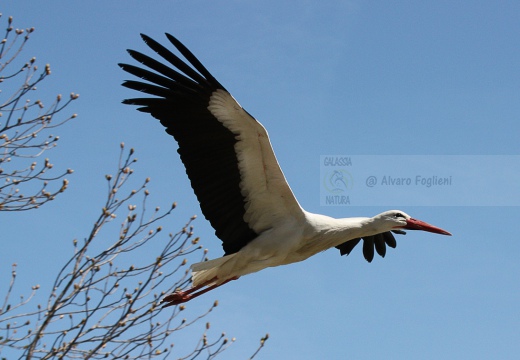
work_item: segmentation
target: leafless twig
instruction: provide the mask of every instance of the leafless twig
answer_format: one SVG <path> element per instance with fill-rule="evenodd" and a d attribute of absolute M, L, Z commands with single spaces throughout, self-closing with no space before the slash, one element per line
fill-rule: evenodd
<path fill-rule="evenodd" d="M 181 314 L 187 308 L 183 305 L 165 309 L 158 304 L 164 295 L 187 285 L 189 280 L 188 258 L 197 257 L 198 262 L 206 257 L 206 252 L 199 244 L 199 239 L 193 237 L 192 218 L 179 232 L 167 234 L 159 223 L 173 212 L 175 204 L 163 212 L 158 207 L 151 211 L 146 210 L 149 179 L 145 179 L 136 189 L 129 190 L 129 180 L 134 173 L 131 167 L 135 162 L 133 148 L 126 153 L 122 144 L 117 173 L 113 176 L 105 175 L 108 187 L 106 200 L 89 234 L 82 240 L 73 240 L 72 245 L 73 254 L 58 273 L 46 303 L 29 312 L 24 312 L 40 286 L 34 286 L 29 297 L 11 306 L 11 299 L 16 272 L 13 266 L 12 279 L 0 311 L 0 350 L 9 348 L 18 352 L 21 359 L 35 359 L 74 358 L 89 359 L 114 358 L 135 359 L 165 357 L 174 350 L 172 341 L 177 333 L 195 324 L 212 311 L 219 304 L 215 301 L 205 312 L 190 319 L 181 318 Z M 208 322 L 205 330 L 192 350 L 183 356 L 175 355 L 180 359 L 194 359 L 203 356 L 211 360 L 226 349 L 234 340 L 229 341 L 224 334 L 213 340 L 209 339 L 208 331 L 211 327 Z M 110 245 L 105 248 L 95 241 L 102 240 Z M 254 357 L 268 337 L 264 337 Z M 113 242 L 107 242 L 112 236 Z"/>
<path fill-rule="evenodd" d="M 50 65 L 46 64 L 42 71 L 39 70 L 34 57 L 20 64 L 19 57 L 34 28 L 22 29 L 14 29 L 12 25 L 13 18 L 9 17 L 5 35 L 0 44 L 0 103 L 0 211 L 19 211 L 37 208 L 53 199 L 67 189 L 68 183 L 64 176 L 73 173 L 71 169 L 52 175 L 48 175 L 53 166 L 48 158 L 38 162 L 46 151 L 56 147 L 59 137 L 49 132 L 76 117 L 76 113 L 60 120 L 54 117 L 80 95 L 72 93 L 66 100 L 59 94 L 47 109 L 42 100 L 31 101 L 28 97 L 32 95 L 36 97 L 37 85 L 51 74 Z M 56 187 L 55 182 L 61 184 Z"/>

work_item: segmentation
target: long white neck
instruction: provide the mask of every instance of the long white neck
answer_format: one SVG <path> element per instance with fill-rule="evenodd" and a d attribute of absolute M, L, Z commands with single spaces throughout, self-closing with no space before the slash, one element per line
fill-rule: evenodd
<path fill-rule="evenodd" d="M 322 215 L 310 213 L 306 213 L 307 219 L 309 226 L 304 235 L 305 243 L 300 250 L 301 256 L 311 256 L 317 253 L 339 245 L 347 241 L 365 236 L 373 235 L 385 231 L 379 228 L 373 218 L 345 218 L 337 219 Z"/>

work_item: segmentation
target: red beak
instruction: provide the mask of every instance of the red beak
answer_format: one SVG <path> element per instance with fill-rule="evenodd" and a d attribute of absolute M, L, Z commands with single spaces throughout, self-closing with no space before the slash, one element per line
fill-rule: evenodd
<path fill-rule="evenodd" d="M 419 230 L 451 236 L 452 234 L 449 232 L 438 227 L 429 224 L 423 221 L 411 218 L 410 218 L 405 221 L 407 221 L 407 225 L 403 227 L 404 229 L 415 230 Z"/>

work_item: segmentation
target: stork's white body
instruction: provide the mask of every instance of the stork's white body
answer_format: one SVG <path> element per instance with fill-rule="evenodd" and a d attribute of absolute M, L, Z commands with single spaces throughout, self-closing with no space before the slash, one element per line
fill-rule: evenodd
<path fill-rule="evenodd" d="M 373 236 L 390 230 L 396 224 L 389 221 L 384 222 L 383 215 L 391 215 L 397 212 L 409 217 L 406 213 L 396 210 L 387 211 L 373 218 L 360 217 L 354 218 L 342 218 L 338 219 L 302 210 L 303 218 L 292 218 L 279 222 L 269 229 L 263 232 L 255 239 L 242 248 L 239 252 L 216 259 L 198 263 L 192 265 L 194 286 L 211 283 L 219 284 L 230 278 L 238 277 L 259 271 L 265 268 L 289 264 L 302 261 L 318 253 L 338 246 L 350 240 Z"/>
<path fill-rule="evenodd" d="M 170 34 L 165 35 L 188 61 L 189 65 L 151 38 L 141 35 L 146 43 L 174 67 L 169 67 L 143 54 L 129 50 L 131 56 L 156 72 L 125 64 L 119 64 L 126 71 L 149 82 L 127 81 L 122 85 L 155 97 L 128 99 L 124 103 L 143 106 L 138 110 L 150 113 L 162 123 L 179 144 L 178 150 L 204 214 L 214 227 L 226 253 L 224 257 L 199 263 L 193 265 L 193 289 L 173 294 L 164 299 L 171 305 L 186 301 L 230 280 L 270 267 L 302 261 L 315 254 L 333 247 L 339 248 L 341 255 L 348 254 L 359 241 L 363 239 L 363 252 L 366 259 L 371 262 L 375 250 L 383 257 L 386 252 L 386 246 L 395 247 L 395 240 L 391 232 L 404 233 L 401 229 L 419 229 L 448 235 L 448 232 L 412 218 L 401 211 L 391 210 L 370 218 L 351 218 L 337 219 L 307 212 L 299 204 L 289 186 L 277 161 L 266 130 L 259 122 L 243 109 L 227 90 L 212 76 L 189 50 Z M 193 295 L 194 290 L 205 286 L 210 287 Z M 208 170 L 212 175 L 211 180 L 206 177 Z"/>
<path fill-rule="evenodd" d="M 382 229 L 376 228 L 370 218 L 347 218 L 337 219 L 322 215 L 310 213 L 302 210 L 303 218 L 291 218 L 277 223 L 271 228 L 264 231 L 255 239 L 242 248 L 239 252 L 216 259 L 198 263 L 192 265 L 194 286 L 207 283 L 214 279 L 217 284 L 234 277 L 238 277 L 259 271 L 266 268 L 289 264 L 302 261 L 318 253 L 337 246 L 349 240 L 382 232 Z"/>

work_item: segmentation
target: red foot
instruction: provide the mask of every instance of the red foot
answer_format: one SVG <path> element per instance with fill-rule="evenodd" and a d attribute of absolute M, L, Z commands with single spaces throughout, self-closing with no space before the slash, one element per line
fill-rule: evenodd
<path fill-rule="evenodd" d="M 161 302 L 161 304 L 166 303 L 162 308 L 180 304 L 186 302 L 203 294 L 220 286 L 225 284 L 230 281 L 238 279 L 238 277 L 233 277 L 217 285 L 208 286 L 208 284 L 211 284 L 216 278 L 212 280 L 205 283 L 184 291 L 177 291 L 165 297 Z"/>
<path fill-rule="evenodd" d="M 190 294 L 183 291 L 178 291 L 165 297 L 161 302 L 162 303 L 168 303 L 162 307 L 166 307 L 180 304 L 189 301 L 193 296 Z"/>

